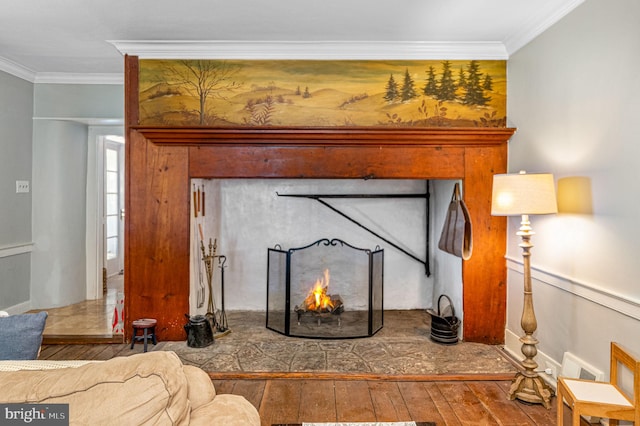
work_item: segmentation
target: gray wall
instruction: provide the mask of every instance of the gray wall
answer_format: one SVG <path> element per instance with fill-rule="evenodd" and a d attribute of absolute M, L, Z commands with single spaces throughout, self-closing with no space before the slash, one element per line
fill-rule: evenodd
<path fill-rule="evenodd" d="M 124 91 L 122 85 L 33 84 L 0 71 L 0 127 L 2 131 L 0 165 L 0 282 L 0 308 L 16 313 L 32 308 L 63 306 L 86 299 L 86 251 L 85 246 L 88 125 L 122 122 L 124 105 Z M 32 191 L 28 194 L 15 194 L 15 180 L 30 180 Z"/>
<path fill-rule="evenodd" d="M 34 123 L 33 190 L 33 236 L 35 247 L 32 256 L 32 287 L 31 302 L 33 307 L 53 307 L 66 305 L 85 300 L 86 289 L 85 224 L 86 197 L 85 193 L 87 154 L 87 126 L 70 121 L 39 120 Z"/>
<path fill-rule="evenodd" d="M 122 120 L 124 116 L 124 89 L 122 85 L 79 84 L 36 84 L 35 89 L 34 114 L 35 119 L 55 118 L 68 119 L 84 122 L 98 122 L 102 124 L 109 124 L 105 120 Z"/>
<path fill-rule="evenodd" d="M 31 268 L 31 303 L 34 308 L 58 307 L 86 300 L 86 201 L 88 138 L 88 123 L 101 123 L 123 119 L 124 91 L 122 85 L 92 85 L 36 84 L 34 94 L 33 172 L 33 239 L 35 244 Z"/>
<path fill-rule="evenodd" d="M 32 193 L 16 194 L 15 180 L 31 180 L 32 160 L 32 140 L 33 84 L 19 78 L 0 71 L 0 310 L 29 301 L 30 269 L 31 257 L 29 253 L 31 240 L 31 223 Z"/>
<path fill-rule="evenodd" d="M 640 110 L 640 55 L 640 3 L 635 0 L 608 2 L 588 0 L 558 23 L 512 56 L 508 62 L 508 124 L 518 128 L 509 149 L 509 169 L 512 173 L 522 169 L 532 172 L 550 171 L 558 180 L 574 177 L 582 178 L 592 198 L 592 212 L 572 213 L 562 212 L 556 216 L 531 218 L 534 231 L 532 256 L 534 297 L 538 326 L 539 350 L 550 360 L 559 363 L 565 350 L 608 373 L 609 341 L 616 340 L 640 352 L 640 342 L 637 338 L 640 327 L 640 287 L 636 281 L 639 270 L 640 232 L 637 221 L 640 216 L 640 182 L 637 163 L 640 156 L 640 132 L 637 115 Z M 520 223 L 514 219 L 509 222 L 508 263 L 509 267 L 507 341 L 512 341 L 521 334 L 520 317 L 522 306 L 522 275 L 519 264 L 521 255 L 515 233 Z M 566 195 L 559 191 L 559 199 Z"/>

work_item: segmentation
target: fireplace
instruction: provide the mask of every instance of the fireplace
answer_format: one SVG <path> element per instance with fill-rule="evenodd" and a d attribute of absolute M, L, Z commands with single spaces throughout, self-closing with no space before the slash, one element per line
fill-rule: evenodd
<path fill-rule="evenodd" d="M 374 250 L 358 248 L 338 239 L 322 239 L 306 246 L 284 250 L 279 247 L 268 249 L 267 300 L 266 327 L 287 336 L 338 339 L 372 336 L 383 327 L 383 269 L 384 251 L 378 247 Z"/>
<path fill-rule="evenodd" d="M 204 127 L 182 128 L 141 126 L 139 120 L 138 57 L 125 56 L 126 191 L 125 244 L 125 338 L 131 338 L 131 323 L 134 319 L 152 316 L 158 320 L 158 336 L 160 340 L 184 340 L 184 313 L 189 311 L 190 263 L 190 179 L 235 178 L 270 179 L 274 178 L 363 179 L 461 179 L 464 184 L 464 197 L 474 224 L 474 246 L 483 248 L 474 252 L 473 258 L 463 262 L 464 340 L 492 344 L 504 344 L 504 327 L 506 316 L 506 271 L 504 260 L 506 245 L 506 219 L 491 216 L 491 176 L 507 170 L 508 140 L 516 129 L 479 127 L 469 128 L 360 128 L 346 127 L 324 128 L 208 128 Z"/>

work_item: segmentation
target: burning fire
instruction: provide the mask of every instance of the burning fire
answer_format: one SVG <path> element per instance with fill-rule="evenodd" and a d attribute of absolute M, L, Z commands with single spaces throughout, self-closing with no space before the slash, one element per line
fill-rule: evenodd
<path fill-rule="evenodd" d="M 312 311 L 319 311 L 330 312 L 335 308 L 334 303 L 329 295 L 327 294 L 330 278 L 329 270 L 327 268 L 324 272 L 324 277 L 318 279 L 304 302 L 307 310 Z"/>

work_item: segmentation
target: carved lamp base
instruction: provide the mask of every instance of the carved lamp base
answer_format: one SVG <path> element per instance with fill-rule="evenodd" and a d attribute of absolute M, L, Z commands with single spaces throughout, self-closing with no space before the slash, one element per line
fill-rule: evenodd
<path fill-rule="evenodd" d="M 553 391 L 539 375 L 535 374 L 535 376 L 529 377 L 522 373 L 518 373 L 509 390 L 509 399 L 512 400 L 517 399 L 524 402 L 534 404 L 542 404 L 547 409 L 551 409 L 551 399 L 553 395 Z"/>

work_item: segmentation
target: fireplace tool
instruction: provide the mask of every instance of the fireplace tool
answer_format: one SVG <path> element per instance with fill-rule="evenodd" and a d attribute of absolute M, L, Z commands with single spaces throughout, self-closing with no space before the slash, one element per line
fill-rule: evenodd
<path fill-rule="evenodd" d="M 225 309 L 224 294 L 225 294 L 224 285 L 224 269 L 226 261 L 226 256 L 220 255 L 218 257 L 219 267 L 221 271 L 221 309 L 219 312 L 219 317 L 217 323 L 217 330 L 220 332 L 224 332 L 228 330 L 228 326 Z"/>
<path fill-rule="evenodd" d="M 198 223 L 198 214 L 199 212 L 202 219 L 205 215 L 205 196 L 204 185 L 201 190 L 199 185 L 196 192 L 196 185 L 193 183 L 193 204 L 194 222 L 194 241 L 198 241 L 198 230 L 199 232 L 201 244 L 204 239 L 202 228 L 202 223 Z M 197 294 L 197 309 L 204 307 L 206 290 L 204 285 L 203 278 L 202 264 L 197 262 L 198 287 Z M 196 251 L 197 249 L 197 242 L 196 244 Z"/>
<path fill-rule="evenodd" d="M 202 264 L 199 262 L 197 262 L 197 281 L 198 286 L 197 295 L 197 308 L 201 308 L 204 307 L 206 290 L 204 285 L 204 281 L 202 268 Z M 194 238 L 197 242 L 197 235 L 198 231 L 197 230 L 198 226 L 195 226 L 195 233 Z"/>
<path fill-rule="evenodd" d="M 213 271 L 212 262 L 214 258 L 217 244 L 217 240 L 209 240 L 208 249 L 208 255 L 206 252 L 204 243 L 201 238 L 201 248 L 203 261 L 205 265 L 207 278 L 209 295 L 208 302 L 207 312 L 205 316 L 211 325 L 211 329 L 213 330 L 217 328 L 217 323 L 215 315 L 215 304 L 214 302 L 212 285 Z"/>

